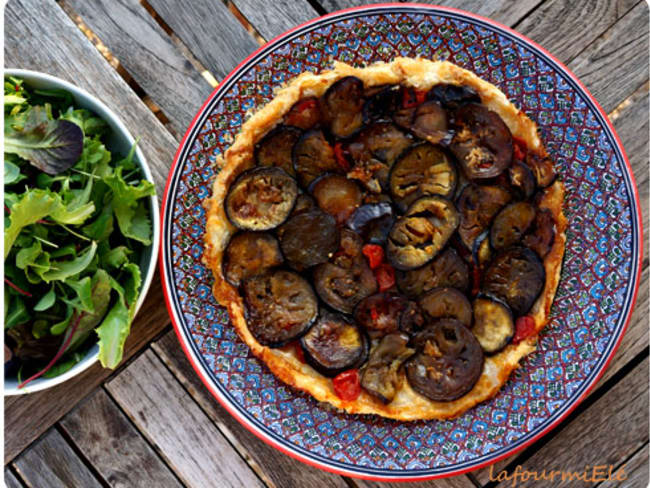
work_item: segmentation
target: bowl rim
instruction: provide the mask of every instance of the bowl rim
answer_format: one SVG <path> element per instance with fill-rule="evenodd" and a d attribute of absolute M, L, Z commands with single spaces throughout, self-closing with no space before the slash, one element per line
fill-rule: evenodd
<path fill-rule="evenodd" d="M 165 262 L 168 257 L 165 246 L 161 246 L 159 267 L 166 305 L 178 339 L 195 372 L 217 401 L 248 430 L 268 444 L 282 452 L 306 464 L 340 475 L 379 481 L 421 481 L 455 476 L 491 465 L 522 450 L 547 434 L 560 424 L 588 395 L 603 375 L 619 347 L 629 324 L 637 297 L 642 269 L 643 249 L 643 223 L 639 195 L 635 177 L 621 141 L 606 113 L 586 87 L 568 67 L 536 42 L 505 25 L 483 16 L 455 8 L 419 3 L 380 3 L 344 9 L 304 22 L 272 39 L 249 55 L 230 72 L 209 95 L 195 115 L 177 149 L 163 193 L 161 214 L 162 218 L 161 239 L 165 236 L 165 213 L 173 203 L 168 201 L 172 184 L 188 142 L 199 121 L 206 115 L 206 110 L 218 94 L 227 87 L 231 78 L 239 74 L 255 58 L 272 52 L 279 43 L 307 28 L 330 23 L 350 14 L 359 15 L 377 13 L 383 10 L 398 10 L 414 14 L 422 13 L 429 14 L 455 15 L 500 32 L 525 44 L 535 53 L 547 58 L 572 81 L 593 105 L 594 111 L 601 116 L 604 127 L 617 143 L 613 149 L 621 156 L 621 164 L 627 169 L 624 173 L 630 179 L 625 182 L 630 192 L 630 201 L 632 218 L 638 234 L 632 244 L 637 246 L 638 254 L 635 261 L 632 253 L 631 294 L 627 307 L 623 312 L 623 320 L 619 335 L 608 356 L 598 372 L 588 383 L 581 395 L 547 426 L 524 441 L 504 447 L 505 452 L 495 455 L 469 466 L 442 472 L 418 474 L 401 471 L 390 474 L 375 475 L 355 471 L 353 466 L 340 467 L 334 463 L 329 464 L 302 454 L 299 450 L 280 443 L 246 417 L 216 387 L 193 350 L 188 337 L 180 322 L 170 294 L 174 284 L 170 282 L 173 277 L 166 272 Z"/>
<path fill-rule="evenodd" d="M 136 140 L 116 113 L 103 102 L 87 91 L 65 80 L 50 74 L 34 70 L 14 68 L 3 68 L 3 78 L 9 76 L 23 78 L 27 84 L 31 80 L 48 83 L 54 87 L 64 89 L 71 93 L 75 99 L 82 99 L 89 104 L 88 109 L 96 112 L 101 110 L 100 118 L 112 125 L 111 129 L 117 136 L 126 140 L 132 146 Z M 85 357 L 66 372 L 53 378 L 38 378 L 19 390 L 15 384 L 8 388 L 3 374 L 3 392 L 5 396 L 13 396 L 26 394 L 44 390 L 60 384 L 75 376 L 80 374 L 98 361 L 99 348 L 96 342 L 88 351 Z M 152 251 L 149 259 L 136 305 L 136 315 L 143 304 L 155 274 L 160 244 L 160 211 L 157 194 L 148 197 L 151 211 L 152 235 L 152 244 L 144 248 Z M 145 179 L 155 184 L 150 168 L 140 146 L 136 146 L 135 155 L 136 162 L 142 171 Z"/>

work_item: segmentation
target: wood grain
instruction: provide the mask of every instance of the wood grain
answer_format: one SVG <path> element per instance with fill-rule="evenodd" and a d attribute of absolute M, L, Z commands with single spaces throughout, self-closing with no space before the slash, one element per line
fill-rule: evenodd
<path fill-rule="evenodd" d="M 636 453 L 614 472 L 612 479 L 604 482 L 598 488 L 628 488 L 647 487 L 649 484 L 649 451 L 648 444 L 647 444 Z"/>
<path fill-rule="evenodd" d="M 81 487 L 88 488 L 101 487 L 100 483 L 77 455 L 59 432 L 55 429 L 51 429 L 29 449 L 19 456 L 14 463 L 15 468 L 29 487 L 38 488 L 42 487 L 53 488 L 62 488 Z"/>
<path fill-rule="evenodd" d="M 105 45 L 140 86 L 162 110 L 174 129 L 178 139 L 184 134 L 195 114 L 212 90 L 209 84 L 176 47 L 168 36 L 145 9 L 138 0 L 101 0 L 90 2 L 83 0 L 67 0 Z"/>
<path fill-rule="evenodd" d="M 26 395 L 5 398 L 5 424 L 4 459 L 5 465 L 18 454 L 106 379 L 113 371 L 101 368 L 100 363 L 96 363 L 81 374 L 59 385 L 44 391 Z M 164 329 L 169 326 L 169 318 L 166 311 L 160 281 L 156 274 L 148 295 L 132 326 L 131 332 L 125 344 L 123 364 L 144 347 Z"/>
<path fill-rule="evenodd" d="M 250 463 L 268 486 L 280 488 L 317 488 L 324 486 L 335 488 L 347 488 L 346 482 L 341 477 L 306 465 L 282 453 L 263 442 L 245 428 L 220 405 L 203 384 L 190 364 L 179 344 L 175 333 L 171 331 L 152 344 L 152 348 L 183 385 L 194 399 L 239 452 L 250 458 Z"/>
<path fill-rule="evenodd" d="M 136 359 L 119 375 L 106 383 L 106 389 L 143 434 L 160 452 L 169 466 L 186 485 L 199 487 L 211 486 L 218 480 L 220 486 L 241 487 L 262 487 L 262 483 L 242 458 L 150 349 Z"/>
<path fill-rule="evenodd" d="M 44 2 L 37 0 L 13 0 L 5 11 L 5 64 L 49 73 L 67 80 L 95 95 L 115 112 L 134 136 L 142 136 L 140 146 L 147 159 L 155 180 L 159 196 L 161 198 L 169 168 L 173 159 L 176 142 L 171 135 L 97 50 L 56 3 L 52 1 Z"/>
<path fill-rule="evenodd" d="M 396 482 L 391 483 L 387 482 L 380 482 L 355 479 L 354 478 L 353 483 L 360 488 L 400 488 L 407 486 L 410 488 L 474 488 L 475 486 L 469 478 L 465 475 L 461 475 L 459 476 L 439 479 L 431 481 L 415 482 L 404 483 Z"/>
<path fill-rule="evenodd" d="M 100 388 L 82 402 L 59 422 L 69 438 L 84 455 L 106 482 L 113 488 L 129 488 L 135 486 L 146 486 L 171 488 L 183 486 L 110 398 L 104 390 Z"/>
<path fill-rule="evenodd" d="M 226 7 L 222 1 L 198 0 L 193 0 L 190 8 L 183 8 L 174 0 L 149 0 L 149 4 L 154 8 L 157 13 L 171 28 L 190 50 L 195 57 L 218 79 L 225 77 L 230 71 L 253 51 L 259 47 L 252 37 Z"/>
<path fill-rule="evenodd" d="M 23 488 L 23 485 L 15 475 L 7 468 L 5 468 L 4 475 L 5 487 L 8 488 Z"/>
<path fill-rule="evenodd" d="M 320 15 L 306 0 L 278 0 L 271 2 L 260 0 L 234 0 L 233 2 L 246 19 L 265 40 L 270 40 L 278 35 Z"/>

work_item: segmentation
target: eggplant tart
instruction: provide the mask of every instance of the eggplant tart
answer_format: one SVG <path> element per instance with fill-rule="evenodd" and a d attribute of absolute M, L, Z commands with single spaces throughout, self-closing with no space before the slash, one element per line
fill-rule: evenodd
<path fill-rule="evenodd" d="M 565 242 L 566 221 L 562 211 L 564 189 L 538 136 L 535 124 L 494 86 L 452 63 L 401 58 L 359 69 L 340 63 L 320 74 L 304 73 L 276 92 L 274 99 L 247 120 L 223 158 L 208 201 L 204 259 L 215 275 L 214 296 L 227 309 L 238 334 L 280 380 L 348 413 L 373 414 L 400 420 L 449 419 L 494 396 L 523 357 L 535 350 L 538 332 L 546 325 L 559 278 Z"/>

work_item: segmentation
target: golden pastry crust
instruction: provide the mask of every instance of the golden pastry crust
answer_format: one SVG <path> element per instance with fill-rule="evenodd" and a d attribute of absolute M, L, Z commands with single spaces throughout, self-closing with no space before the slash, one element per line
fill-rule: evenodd
<path fill-rule="evenodd" d="M 423 90 L 440 83 L 471 86 L 479 95 L 483 104 L 500 115 L 514 136 L 526 142 L 529 151 L 545 156 L 545 150 L 538 137 L 536 125 L 526 115 L 511 104 L 500 90 L 472 73 L 451 63 L 398 57 L 392 63 L 377 63 L 365 68 L 355 68 L 343 63 L 335 63 L 333 69 L 319 74 L 304 73 L 276 92 L 274 99 L 252 116 L 243 126 L 234 143 L 220 160 L 221 170 L 214 182 L 212 196 L 205 203 L 207 214 L 204 254 L 204 261 L 211 269 L 215 278 L 213 293 L 217 300 L 228 309 L 232 323 L 240 337 L 247 343 L 255 356 L 262 360 L 279 379 L 292 386 L 349 413 L 374 414 L 398 420 L 447 419 L 457 417 L 472 407 L 496 395 L 522 358 L 536 349 L 537 335 L 515 345 L 511 344 L 495 355 L 486 357 L 481 377 L 470 391 L 459 399 L 449 402 L 434 402 L 413 391 L 402 371 L 397 396 L 387 405 L 364 391 L 353 401 L 343 401 L 334 392 L 331 380 L 321 375 L 308 365 L 301 362 L 291 348 L 272 349 L 259 344 L 247 328 L 242 299 L 237 290 L 226 282 L 222 274 L 222 253 L 235 229 L 226 218 L 223 203 L 228 187 L 237 175 L 254 165 L 253 151 L 256 142 L 277 125 L 292 106 L 302 98 L 322 95 L 328 87 L 340 78 L 351 75 L 360 78 L 366 87 L 387 84 L 401 84 Z M 546 324 L 559 280 L 565 244 L 566 220 L 562 212 L 564 185 L 558 180 L 545 190 L 539 206 L 548 208 L 554 217 L 556 234 L 552 249 L 544 259 L 546 282 L 543 290 L 529 313 L 534 318 L 537 332 L 541 331 Z"/>

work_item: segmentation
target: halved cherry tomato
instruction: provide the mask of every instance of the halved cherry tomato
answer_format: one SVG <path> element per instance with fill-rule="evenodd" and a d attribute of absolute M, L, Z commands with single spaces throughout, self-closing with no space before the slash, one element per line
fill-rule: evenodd
<path fill-rule="evenodd" d="M 336 142 L 334 146 L 334 152 L 337 164 L 346 172 L 350 170 L 350 164 L 347 159 L 341 142 Z"/>
<path fill-rule="evenodd" d="M 383 262 L 384 258 L 384 251 L 382 246 L 374 244 L 367 244 L 362 247 L 362 252 L 366 257 L 368 261 L 369 267 L 374 270 L 376 268 Z"/>
<path fill-rule="evenodd" d="M 527 145 L 523 140 L 513 136 L 513 143 L 514 141 L 513 150 L 513 155 L 515 160 L 524 161 L 526 156 L 527 150 Z"/>
<path fill-rule="evenodd" d="M 359 373 L 357 369 L 350 369 L 339 374 L 333 378 L 333 387 L 337 396 L 343 400 L 348 401 L 353 401 L 357 399 L 361 392 L 361 389 Z"/>
<path fill-rule="evenodd" d="M 375 277 L 377 281 L 379 287 L 379 291 L 383 292 L 391 288 L 395 285 L 395 270 L 389 263 L 383 263 L 375 269 Z"/>
<path fill-rule="evenodd" d="M 402 91 L 402 104 L 403 108 L 412 108 L 417 106 L 424 102 L 426 98 L 427 92 L 422 90 L 403 88 Z"/>
<path fill-rule="evenodd" d="M 529 316 L 521 316 L 516 320 L 515 329 L 516 327 L 515 334 L 512 340 L 512 344 L 517 344 L 527 338 L 531 336 L 535 333 L 536 328 L 534 319 Z"/>

